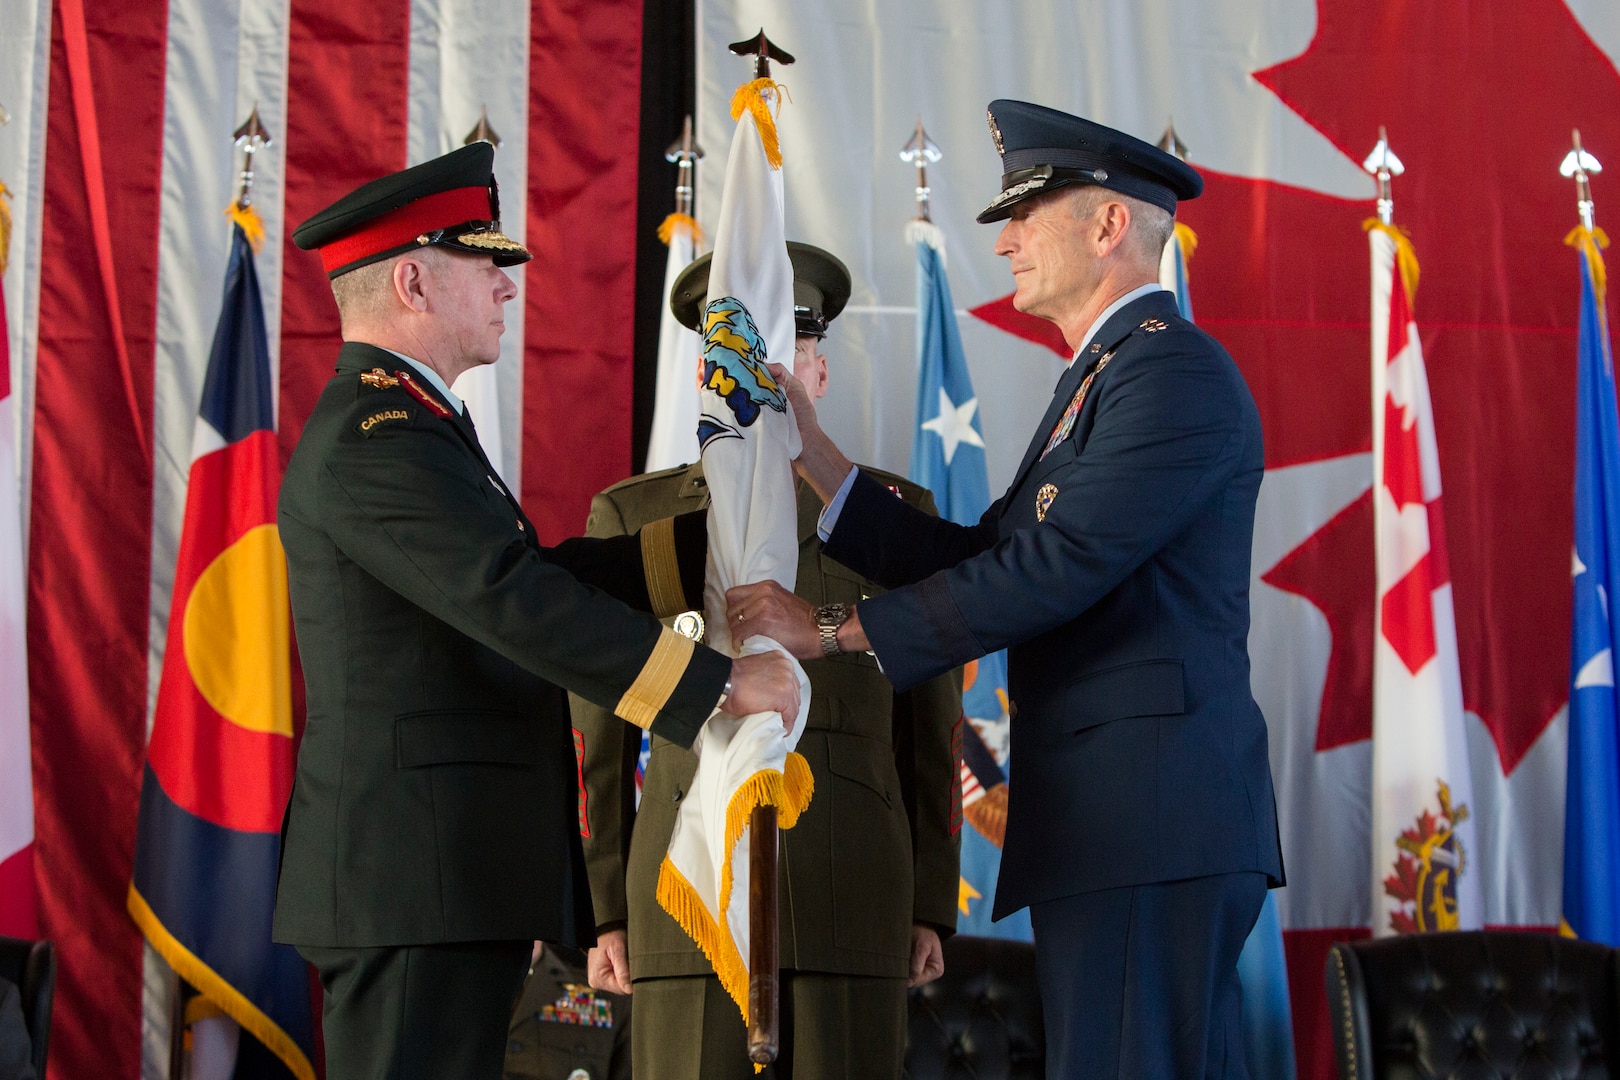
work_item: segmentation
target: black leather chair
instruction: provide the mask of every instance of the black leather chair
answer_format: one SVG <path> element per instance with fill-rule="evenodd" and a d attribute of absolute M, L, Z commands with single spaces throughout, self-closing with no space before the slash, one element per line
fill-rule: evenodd
<path fill-rule="evenodd" d="M 1045 1071 L 1044 1030 L 1032 944 L 957 934 L 944 944 L 945 975 L 909 994 L 908 1042 L 903 1076 L 911 1080 L 1041 1080 Z"/>
<path fill-rule="evenodd" d="M 17 984 L 17 990 L 22 999 L 23 1022 L 34 1050 L 34 1070 L 42 1079 L 45 1075 L 45 1052 L 51 1036 L 51 998 L 56 989 L 56 948 L 47 941 L 28 941 L 22 938 L 0 937 L 0 977 Z"/>
<path fill-rule="evenodd" d="M 1543 933 L 1484 931 L 1425 934 L 1333 945 L 1325 979 L 1341 1080 L 1423 1080 L 1454 1077 L 1491 1077 L 1503 1080 L 1620 1077 L 1620 950 Z"/>

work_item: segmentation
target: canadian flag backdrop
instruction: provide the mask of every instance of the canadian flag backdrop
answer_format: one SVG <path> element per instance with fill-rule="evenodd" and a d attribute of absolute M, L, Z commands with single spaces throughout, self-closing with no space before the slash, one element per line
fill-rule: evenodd
<path fill-rule="evenodd" d="M 255 104 L 277 142 L 257 158 L 255 200 L 270 238 L 259 260 L 285 454 L 335 357 L 337 316 L 315 260 L 289 245 L 291 226 L 360 182 L 453 148 L 488 108 L 507 229 L 537 251 L 509 317 L 503 363 L 458 386 L 475 408 L 481 434 L 550 541 L 581 530 L 589 494 L 632 472 L 653 339 L 624 316 L 664 264 L 645 255 L 652 227 L 672 206 L 673 171 L 656 153 L 680 132 L 644 78 L 696 66 L 697 138 L 714 152 L 725 143 L 731 92 L 750 69 L 724 47 L 763 28 L 799 62 L 774 72 L 791 95 L 781 114 L 787 234 L 837 253 L 855 273 L 855 296 L 826 343 L 832 383 L 821 417 L 852 457 L 904 472 L 915 422 L 914 252 L 904 239 L 915 173 L 897 158 L 920 116 L 946 157 L 928 170 L 987 447 L 992 490 L 1005 483 L 1061 369 L 1048 328 L 1010 312 L 1006 269 L 974 215 L 1000 186 L 983 112 L 992 97 L 1018 97 L 1081 113 L 1154 141 L 1172 118 L 1208 188 L 1180 214 L 1200 237 L 1189 280 L 1197 319 L 1237 357 L 1264 415 L 1268 465 L 1253 550 L 1253 687 L 1268 719 L 1290 885 L 1278 896 L 1290 957 L 1301 1076 L 1332 1075 L 1321 989 L 1327 944 L 1372 931 L 1370 802 L 1374 609 L 1370 304 L 1364 219 L 1372 213 L 1373 183 L 1358 167 L 1383 125 L 1408 171 L 1395 181 L 1395 222 L 1409 232 L 1423 271 L 1414 303 L 1438 438 L 1476 834 L 1468 859 L 1489 925 L 1549 927 L 1558 921 L 1569 634 L 1577 262 L 1561 240 L 1575 222 L 1574 186 L 1556 172 L 1575 126 L 1599 159 L 1620 158 L 1620 12 L 1604 0 L 1043 0 L 996 6 L 961 0 L 687 0 L 375 0 L 366 4 L 287 0 L 0 0 L 0 179 L 13 191 L 16 228 L 4 287 L 22 497 L 38 924 L 63 949 L 51 1067 L 57 1078 L 134 1077 L 140 1070 L 143 986 L 161 980 L 125 913 L 141 768 L 165 636 L 194 420 L 224 273 L 237 159 L 228 137 Z M 720 168 L 701 169 L 698 221 L 719 206 Z M 1611 204 L 1601 175 L 1593 181 L 1600 225 Z M 147 1026 L 153 1061 L 167 1036 Z"/>

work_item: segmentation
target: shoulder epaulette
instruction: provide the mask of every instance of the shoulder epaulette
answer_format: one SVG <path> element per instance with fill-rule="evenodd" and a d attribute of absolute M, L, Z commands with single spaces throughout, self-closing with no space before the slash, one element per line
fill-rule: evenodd
<path fill-rule="evenodd" d="M 453 414 L 451 409 L 437 400 L 434 396 L 420 386 L 412 376 L 407 372 L 400 370 L 394 373 L 396 381 L 404 386 L 409 393 L 432 412 L 442 418 L 450 418 Z"/>

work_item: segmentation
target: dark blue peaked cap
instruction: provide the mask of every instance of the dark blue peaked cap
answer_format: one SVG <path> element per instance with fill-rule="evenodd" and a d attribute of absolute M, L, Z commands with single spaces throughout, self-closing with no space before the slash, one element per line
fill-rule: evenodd
<path fill-rule="evenodd" d="M 1178 200 L 1195 198 L 1203 191 L 1203 179 L 1193 167 L 1152 145 L 1119 131 L 1064 112 L 1017 100 L 997 99 L 988 105 L 987 116 L 993 142 L 1003 162 L 1002 191 L 976 219 L 984 224 L 1009 218 L 1012 205 L 1070 184 L 1093 184 L 1148 202 L 1174 215 Z"/>

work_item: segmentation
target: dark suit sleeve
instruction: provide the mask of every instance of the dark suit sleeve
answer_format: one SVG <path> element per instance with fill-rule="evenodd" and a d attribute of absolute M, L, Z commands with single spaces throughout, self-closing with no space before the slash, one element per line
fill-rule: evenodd
<path fill-rule="evenodd" d="M 361 434 L 359 418 L 371 405 L 361 402 L 355 418 L 324 467 L 323 527 L 344 555 L 407 600 L 535 674 L 686 747 L 709 716 L 729 673 L 731 661 L 662 627 L 656 620 L 581 582 L 532 546 L 503 495 L 493 489 L 482 470 L 468 467 L 469 457 L 451 426 L 418 409 L 407 421 L 378 425 Z"/>
<path fill-rule="evenodd" d="M 629 606 L 663 618 L 702 607 L 707 548 L 707 515 L 703 512 L 694 512 L 650 522 L 633 533 L 572 538 L 542 552 L 548 560 L 568 570 L 577 580 L 600 589 Z M 598 513 L 593 499 L 592 517 Z"/>
<path fill-rule="evenodd" d="M 598 931 L 628 922 L 626 868 L 635 813 L 634 771 L 641 744 L 641 732 L 617 719 L 610 710 L 571 694 L 570 705 L 574 726 L 582 741 L 582 768 L 585 802 L 582 814 L 582 842 Z M 623 516 L 611 493 L 605 492 L 594 496 L 587 525 L 587 536 L 605 538 L 625 535 Z"/>
<path fill-rule="evenodd" d="M 971 659 L 1039 635 L 1077 617 L 1185 528 L 1234 475 L 1259 432 L 1248 425 L 1241 380 L 1191 334 L 1164 341 L 1159 353 L 1116 370 L 1099 396 L 1095 420 L 1083 449 L 1062 443 L 1037 478 L 1058 490 L 1043 522 L 1008 532 L 994 546 L 916 584 L 860 603 L 861 624 L 888 676 L 902 689 Z"/>
<path fill-rule="evenodd" d="M 962 526 L 895 497 L 890 489 L 862 469 L 853 484 L 824 550 L 830 557 L 888 589 L 912 584 L 989 548 L 996 540 L 995 520 L 988 512 L 976 526 Z"/>

